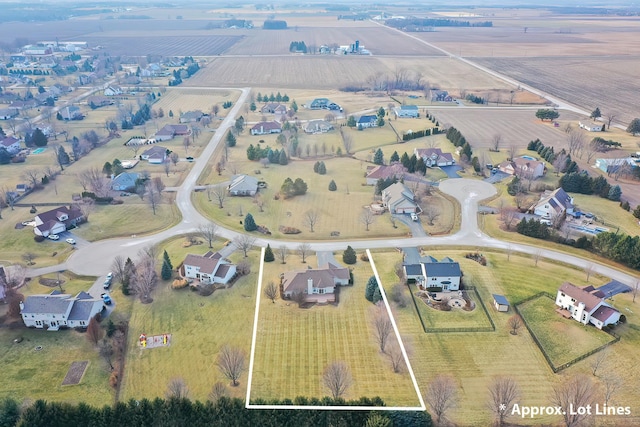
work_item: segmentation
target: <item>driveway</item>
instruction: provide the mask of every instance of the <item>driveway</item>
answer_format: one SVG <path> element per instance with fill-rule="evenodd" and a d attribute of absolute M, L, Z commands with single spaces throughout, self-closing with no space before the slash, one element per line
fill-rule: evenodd
<path fill-rule="evenodd" d="M 507 178 L 513 176 L 506 173 L 499 171 L 496 172 L 489 177 L 483 180 L 486 182 L 491 183 L 489 184 L 494 184 L 498 183 Z"/>
<path fill-rule="evenodd" d="M 394 214 L 393 217 L 404 224 L 408 226 L 413 237 L 425 237 L 428 235 L 423 228 L 420 220 L 416 221 L 412 221 L 408 214 Z"/>
<path fill-rule="evenodd" d="M 457 172 L 463 169 L 461 166 L 457 165 L 453 165 L 449 166 L 443 166 L 439 168 L 450 178 L 460 178 L 460 177 Z"/>
<path fill-rule="evenodd" d="M 418 264 L 420 261 L 420 253 L 417 247 L 403 247 L 402 249 L 404 256 L 403 262 L 407 264 Z"/>

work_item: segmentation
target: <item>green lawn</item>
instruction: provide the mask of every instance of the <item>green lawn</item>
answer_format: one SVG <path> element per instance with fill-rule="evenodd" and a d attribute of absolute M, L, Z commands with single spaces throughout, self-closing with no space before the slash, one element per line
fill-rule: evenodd
<path fill-rule="evenodd" d="M 585 326 L 572 319 L 565 319 L 559 314 L 555 312 L 556 307 L 552 299 L 542 296 L 522 304 L 518 308 L 521 314 L 537 338 L 542 347 L 556 367 L 573 360 L 581 355 L 612 341 L 613 337 L 606 333 L 590 325 Z"/>
<path fill-rule="evenodd" d="M 320 397 L 329 395 L 321 380 L 323 368 L 334 360 L 343 360 L 349 365 L 354 381 L 345 398 L 352 399 L 361 396 L 379 396 L 390 406 L 418 406 L 419 402 L 408 373 L 394 374 L 386 356 L 379 352 L 373 333 L 372 319 L 374 306 L 364 298 L 364 284 L 373 273 L 368 262 L 358 261 L 354 269 L 355 285 L 340 288 L 339 305 L 316 306 L 301 310 L 294 302 L 278 299 L 275 304 L 263 296 L 261 301 L 251 398 L 293 398 L 297 396 Z M 272 281 L 279 283 L 278 275 L 282 272 L 294 269 L 304 269 L 309 264 L 301 264 L 297 257 L 290 257 L 285 266 L 277 262 L 265 264 L 263 286 Z"/>
<path fill-rule="evenodd" d="M 618 226 L 620 232 L 633 236 L 640 234 L 640 226 L 637 219 L 631 213 L 624 210 L 619 206 L 619 202 L 613 201 L 592 195 L 585 195 L 573 193 L 571 195 L 574 199 L 574 203 L 579 211 L 592 213 L 598 218 L 593 224 L 598 225 L 604 224 L 611 232 L 618 232 Z"/>

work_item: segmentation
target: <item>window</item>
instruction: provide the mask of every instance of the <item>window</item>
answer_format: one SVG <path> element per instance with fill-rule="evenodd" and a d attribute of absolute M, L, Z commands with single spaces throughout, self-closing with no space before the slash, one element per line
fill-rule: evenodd
<path fill-rule="evenodd" d="M 567 296 L 562 292 L 561 291 L 561 296 L 563 297 Z"/>

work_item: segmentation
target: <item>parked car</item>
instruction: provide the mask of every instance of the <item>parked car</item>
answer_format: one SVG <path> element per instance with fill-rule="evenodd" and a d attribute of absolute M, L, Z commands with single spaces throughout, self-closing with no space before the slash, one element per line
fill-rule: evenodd
<path fill-rule="evenodd" d="M 50 234 L 48 237 L 48 239 L 53 240 L 59 240 L 59 235 L 54 234 Z"/>
<path fill-rule="evenodd" d="M 101 296 L 104 303 L 104 304 L 109 305 L 113 304 L 112 303 L 112 299 L 111 299 L 109 294 L 107 293 L 102 293 Z"/>
<path fill-rule="evenodd" d="M 110 280 L 113 278 L 113 273 L 111 272 L 109 272 L 106 277 L 107 278 Z"/>
<path fill-rule="evenodd" d="M 110 287 L 112 280 L 112 278 L 111 277 L 107 277 L 104 282 L 103 284 L 103 288 L 106 289 L 108 289 Z"/>
<path fill-rule="evenodd" d="M 194 158 L 190 156 L 186 157 L 186 160 L 189 162 L 193 162 L 194 160 Z"/>
<path fill-rule="evenodd" d="M 414 221 L 418 221 L 418 217 L 416 213 L 411 213 L 410 216 L 411 216 L 411 220 Z"/>
<path fill-rule="evenodd" d="M 66 241 L 68 243 L 74 245 L 76 244 L 76 241 L 72 238 L 67 238 Z"/>

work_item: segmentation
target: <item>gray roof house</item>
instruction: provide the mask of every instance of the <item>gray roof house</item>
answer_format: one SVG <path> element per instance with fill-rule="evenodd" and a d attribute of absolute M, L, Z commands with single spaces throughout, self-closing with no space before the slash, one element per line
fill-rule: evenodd
<path fill-rule="evenodd" d="M 195 111 L 189 111 L 182 114 L 179 119 L 180 123 L 184 123 L 195 122 L 199 121 L 204 115 L 203 111 L 197 110 L 193 110 Z"/>
<path fill-rule="evenodd" d="M 231 196 L 253 196 L 257 193 L 258 189 L 258 181 L 256 178 L 246 175 L 236 175 L 232 177 L 230 185 L 228 187 L 228 191 Z"/>
<path fill-rule="evenodd" d="M 573 199 L 561 187 L 553 191 L 545 191 L 541 196 L 540 200 L 533 207 L 534 214 L 546 218 L 550 218 L 567 213 L 573 213 L 574 206 L 573 205 Z"/>
<path fill-rule="evenodd" d="M 404 264 L 404 269 L 407 279 L 414 280 L 420 286 L 425 289 L 432 288 L 442 288 L 443 291 L 455 291 L 459 290 L 462 273 L 459 264 L 450 258 L 446 257 L 439 261 L 432 256 L 422 257 L 419 264 Z"/>
<path fill-rule="evenodd" d="M 421 210 L 415 201 L 415 197 L 412 191 L 402 183 L 398 182 L 391 185 L 382 191 L 382 200 L 383 204 L 392 214 L 415 213 L 419 213 Z"/>
<path fill-rule="evenodd" d="M 195 279 L 207 284 L 211 284 L 215 283 L 226 284 L 231 280 L 236 273 L 236 266 L 232 264 L 227 260 L 223 258 L 219 252 L 213 252 L 209 251 L 203 255 L 188 254 L 185 259 L 181 268 L 181 272 L 184 278 Z"/>
<path fill-rule="evenodd" d="M 167 148 L 160 146 L 153 146 L 141 154 L 141 159 L 146 160 L 151 164 L 161 164 L 165 162 L 167 158 Z"/>
<path fill-rule="evenodd" d="M 84 292 L 80 292 L 75 298 L 68 294 L 63 294 L 56 290 L 49 294 L 31 295 L 26 297 L 25 301 L 20 303 L 21 313 L 22 319 L 26 326 L 41 329 L 47 328 L 50 331 L 56 331 L 63 327 L 75 328 L 76 327 L 86 328 L 92 318 L 103 310 L 104 306 L 102 299 L 97 299 Z"/>
<path fill-rule="evenodd" d="M 135 187 L 139 174 L 135 173 L 122 172 L 122 173 L 112 178 L 111 189 L 115 191 L 123 191 Z"/>
<path fill-rule="evenodd" d="M 75 106 L 68 106 L 60 109 L 59 112 L 61 116 L 65 121 L 76 120 L 81 120 L 85 117 L 84 116 L 81 112 L 79 107 Z"/>
<path fill-rule="evenodd" d="M 317 120 L 310 120 L 304 127 L 305 133 L 315 134 L 316 133 L 325 133 L 335 128 L 331 123 L 321 119 Z"/>
<path fill-rule="evenodd" d="M 350 273 L 348 269 L 330 264 L 325 268 L 311 269 L 287 272 L 281 275 L 282 290 L 284 298 L 291 298 L 294 293 L 304 293 L 306 302 L 327 303 L 332 303 L 336 301 L 335 294 L 335 290 L 337 286 L 348 285 L 350 278 Z"/>
<path fill-rule="evenodd" d="M 275 121 L 270 121 L 268 122 L 260 122 L 254 125 L 250 130 L 251 135 L 262 135 L 276 133 L 282 133 L 282 126 L 279 122 Z"/>
<path fill-rule="evenodd" d="M 418 108 L 416 105 L 402 105 L 402 106 L 394 108 L 394 112 L 397 118 L 415 118 L 419 117 L 419 113 Z"/>

